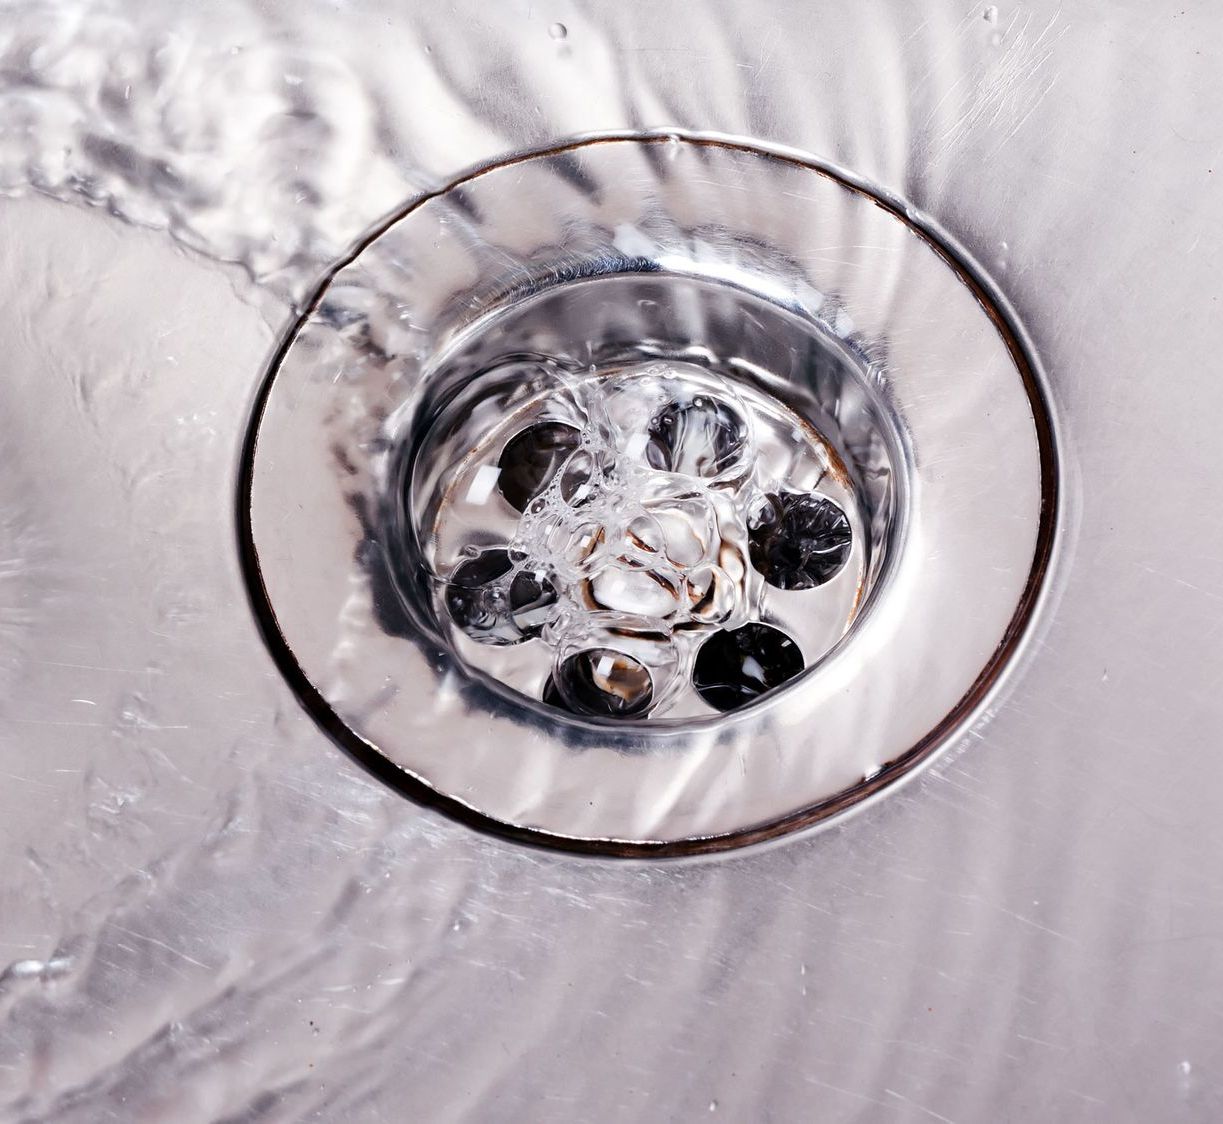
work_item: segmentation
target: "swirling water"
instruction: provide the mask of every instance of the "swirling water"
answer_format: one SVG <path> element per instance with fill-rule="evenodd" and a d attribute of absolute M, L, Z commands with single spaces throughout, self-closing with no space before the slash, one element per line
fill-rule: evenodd
<path fill-rule="evenodd" d="M 1182 765 L 1167 756 L 1163 714 L 1140 702 L 1149 667 L 1130 653 L 1143 644 L 1191 680 L 1205 653 L 1167 638 L 1217 614 L 1201 530 L 1180 532 L 1174 496 L 1155 542 L 1132 504 L 1154 457 L 1105 445 L 1117 421 L 1076 430 L 1077 452 L 1098 504 L 1083 516 L 1087 561 L 1107 575 L 1118 535 L 1135 544 L 1142 567 L 1184 573 L 1180 597 L 1131 614 L 1089 651 L 1072 638 L 1111 617 L 1098 583 L 1077 579 L 1077 610 L 974 746 L 878 809 L 820 836 L 695 864 L 608 863 L 535 852 L 481 836 L 382 789 L 314 730 L 267 657 L 248 612 L 232 547 L 232 479 L 252 392 L 296 306 L 328 266 L 394 207 L 479 162 L 574 134 L 641 128 L 703 129 L 793 146 L 864 176 L 949 228 L 1008 289 L 1054 367 L 1129 371 L 1143 317 L 1179 324 L 1187 354 L 1210 354 L 1206 320 L 1184 324 L 1182 264 L 1147 254 L 1147 296 L 1075 281 L 1115 277 L 1148 246 L 1157 219 L 1202 213 L 1218 128 L 1208 119 L 1209 65 L 1185 46 L 1219 24 L 1200 12 L 1196 36 L 1162 12 L 1048 4 L 508 4 L 7 2 L 0 16 L 0 306 L 5 355 L 0 426 L 0 1114 L 15 1120 L 275 1120 L 769 1118 L 981 1120 L 1002 1102 L 1042 1118 L 1209 1117 L 1219 1107 L 1217 876 L 1205 859 L 1220 842 L 1209 750 L 1219 710 L 1203 696 L 1180 701 Z M 1098 417 L 1139 392 L 1114 378 L 1059 387 L 1067 414 Z M 1090 750 L 1106 693 L 1113 706 L 1106 761 Z M 1176 250 L 1217 248 L 1219 225 L 1200 224 Z M 1143 401 L 1170 432 L 1183 423 L 1170 407 Z M 1127 223 L 1099 216 L 1105 195 Z"/>

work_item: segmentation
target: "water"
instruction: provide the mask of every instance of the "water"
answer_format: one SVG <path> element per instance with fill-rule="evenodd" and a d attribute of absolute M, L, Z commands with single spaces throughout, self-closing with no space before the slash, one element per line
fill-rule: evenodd
<path fill-rule="evenodd" d="M 528 695 L 584 715 L 622 718 L 695 716 L 748 703 L 795 677 L 841 638 L 859 604 L 867 550 L 854 546 L 855 497 L 836 455 L 813 428 L 765 392 L 689 363 L 662 360 L 572 373 L 554 362 L 514 362 L 486 372 L 462 391 L 435 425 L 446 437 L 422 450 L 438 493 L 407 502 L 430 513 L 428 526 L 419 528 L 438 618 L 465 662 Z M 729 636 L 757 666 L 753 689 L 745 685 L 742 659 L 730 668 L 715 635 Z M 812 611 L 811 598 L 847 605 L 839 615 Z M 807 601 L 771 599 L 774 590 L 808 590 Z M 727 666 L 727 689 L 718 694 L 714 670 Z M 744 626 L 767 619 L 773 628 Z M 503 648 L 521 645 L 509 658 Z"/>
<path fill-rule="evenodd" d="M 1217 150 L 1216 13 L 1098 3 L 790 5 L 660 3 L 556 8 L 569 30 L 560 50 L 540 4 L 188 3 L 0 3 L 0 167 L 6 396 L 0 414 L 0 772 L 0 1117 L 24 1120 L 402 1120 L 404 1104 L 439 1119 L 689 1118 L 714 1107 L 732 1119 L 993 1118 L 1008 1103 L 1048 1118 L 1217 1117 L 1218 907 L 1218 703 L 1194 685 L 1215 665 L 1219 543 L 1209 518 L 1212 444 L 1186 427 L 1219 411 L 1207 382 L 1190 410 L 1150 372 L 1197 370 L 1218 345 L 1209 264 L 1218 260 L 1217 185 L 1201 155 Z M 702 865 L 605 864 L 505 845 L 410 803 L 346 761 L 300 712 L 253 632 L 232 555 L 232 473 L 253 385 L 299 301 L 331 262 L 392 208 L 468 166 L 577 132 L 646 126 L 753 136 L 816 154 L 882 185 L 952 230 L 989 272 L 1009 258 L 1009 291 L 1057 371 L 1087 493 L 1080 569 L 1040 666 L 975 747 L 847 830 Z M 1183 457 L 1154 535 L 1142 496 L 1173 446 Z M 847 257 L 862 240 L 847 229 L 825 253 Z"/>

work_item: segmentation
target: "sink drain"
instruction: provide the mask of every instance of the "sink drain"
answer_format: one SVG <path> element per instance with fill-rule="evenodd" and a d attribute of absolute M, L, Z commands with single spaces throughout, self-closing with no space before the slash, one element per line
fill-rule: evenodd
<path fill-rule="evenodd" d="M 404 531 L 391 539 L 411 555 L 405 598 L 423 600 L 458 658 L 523 695 L 585 718 L 664 720 L 704 715 L 745 706 L 792 679 L 839 641 L 859 605 L 866 581 L 869 511 L 859 506 L 845 465 L 810 422 L 756 385 L 691 360 L 628 360 L 619 341 L 613 362 L 569 369 L 552 360 L 515 360 L 467 379 L 417 443 L 403 449 Z M 576 300 L 638 307 L 642 292 L 659 293 L 659 308 L 672 306 L 661 296 L 673 286 L 656 280 L 596 284 Z M 525 314 L 546 320 L 575 314 L 546 299 Z M 716 636 L 737 631 L 739 659 Z M 639 316 L 639 334 L 650 339 L 648 317 Z"/>
<path fill-rule="evenodd" d="M 1032 607 L 1050 547 L 1055 479 L 1049 425 L 1035 379 L 1004 319 L 946 253 L 880 201 L 811 166 L 741 146 L 675 138 L 628 138 L 575 145 L 479 172 L 406 211 L 327 280 L 273 368 L 256 409 L 241 495 L 248 575 L 271 645 L 306 703 L 335 736 L 392 781 L 501 829 L 568 846 L 619 851 L 692 851 L 751 841 L 829 816 L 880 790 L 917 766 L 972 712 L 1012 651 Z"/>

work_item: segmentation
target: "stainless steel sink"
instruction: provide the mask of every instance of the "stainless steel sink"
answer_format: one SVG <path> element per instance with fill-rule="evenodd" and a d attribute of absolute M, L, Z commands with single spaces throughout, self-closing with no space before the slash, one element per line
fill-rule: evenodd
<path fill-rule="evenodd" d="M 1219 856 L 1223 843 L 1223 525 L 1216 516 L 1223 162 L 1223 10 L 1158 4 L 739 3 L 208 3 L 0 3 L 0 1119 L 20 1120 L 1215 1120 L 1223 1108 Z M 879 397 L 897 511 L 945 537 L 908 536 L 885 503 L 842 497 L 881 562 L 877 592 L 792 683 L 730 715 L 691 710 L 618 725 L 548 709 L 541 672 L 491 674 L 422 618 L 402 632 L 370 612 L 381 469 L 396 462 L 405 362 L 465 379 L 483 369 L 482 316 L 552 287 L 568 293 L 530 333 L 561 351 L 584 285 L 622 285 L 698 320 L 640 311 L 605 337 L 708 372 L 729 354 L 664 326 L 724 325 L 761 300 L 776 365 L 789 324 L 803 322 L 867 374 L 893 372 L 904 401 Z M 675 241 L 609 221 L 666 192 Z M 878 684 L 866 691 L 867 641 L 890 603 L 904 646 L 878 638 Z M 270 505 L 258 511 L 260 443 L 281 458 Z M 859 446 L 824 408 L 819 433 L 842 458 Z M 951 575 L 937 600 L 900 595 L 930 573 Z M 353 271 L 376 266 L 386 305 L 371 306 Z M 742 386 L 783 390 L 759 363 Z M 325 348 L 355 338 L 361 365 Z"/>

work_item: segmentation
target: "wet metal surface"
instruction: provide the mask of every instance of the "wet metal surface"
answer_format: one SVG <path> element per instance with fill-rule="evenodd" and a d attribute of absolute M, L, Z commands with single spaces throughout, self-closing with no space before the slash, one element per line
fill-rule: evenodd
<path fill-rule="evenodd" d="M 751 149 L 669 137 L 592 143 L 500 165 L 424 202 L 377 234 L 313 301 L 259 396 L 238 499 L 253 597 L 276 656 L 310 708 L 361 756 L 371 746 L 415 783 L 510 830 L 612 849 L 734 846 L 811 824 L 892 787 L 965 724 L 1022 638 L 1047 568 L 1057 494 L 1049 425 L 1037 380 L 1001 315 L 929 240 L 880 202 L 818 169 Z M 548 664 L 533 662 L 531 645 L 482 648 L 412 605 L 423 574 L 458 554 L 468 533 L 493 546 L 515 535 L 516 513 L 481 485 L 481 442 L 497 447 L 495 424 L 511 421 L 525 356 L 545 356 L 568 375 L 572 407 L 631 430 L 637 383 L 580 380 L 588 365 L 607 371 L 690 354 L 708 358 L 682 377 L 766 410 L 784 408 L 830 442 L 829 472 L 843 504 L 857 486 L 862 574 L 844 572 L 838 596 L 768 592 L 746 560 L 746 524 L 726 491 L 701 493 L 721 537 L 723 573 L 746 572 L 744 596 L 804 647 L 809 674 L 724 722 L 692 691 L 644 722 L 580 726 L 526 701 L 540 696 Z M 568 634 L 643 659 L 660 682 L 681 686 L 688 653 L 658 622 L 621 615 L 619 636 L 584 613 Z M 798 441 L 759 426 L 741 466 L 798 485 L 805 471 Z M 683 494 L 677 476 L 634 474 L 609 514 L 629 513 L 648 487 Z M 520 549 L 544 566 L 559 562 L 547 539 Z M 457 469 L 449 455 L 434 430 L 453 435 L 465 451 Z M 449 403 L 482 431 L 460 440 Z M 599 457 L 620 455 L 613 436 Z"/>
<path fill-rule="evenodd" d="M 1223 529 L 1218 518 L 1220 173 L 1223 15 L 1211 5 L 1029 3 L 540 5 L 488 5 L 0 4 L 0 214 L 0 1119 L 355 1120 L 444 1119 L 1213 1120 L 1223 1107 L 1222 763 Z M 670 862 L 594 860 L 502 842 L 406 800 L 350 761 L 304 714 L 267 652 L 249 610 L 234 545 L 234 477 L 254 391 L 301 299 L 324 270 L 403 201 L 481 163 L 580 134 L 639 128 L 690 128 L 786 146 L 862 176 L 948 234 L 1007 295 L 1050 377 L 1068 483 L 1049 609 L 1004 698 L 955 748 L 897 794 L 831 829 L 720 857 Z"/>

